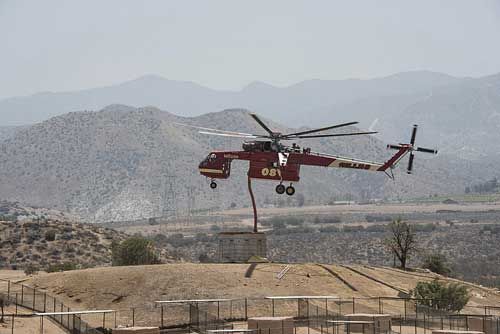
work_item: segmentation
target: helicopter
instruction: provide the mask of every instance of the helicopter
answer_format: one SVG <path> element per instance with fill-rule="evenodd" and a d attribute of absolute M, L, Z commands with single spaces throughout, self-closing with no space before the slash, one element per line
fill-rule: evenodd
<path fill-rule="evenodd" d="M 409 144 L 386 145 L 388 149 L 398 150 L 395 154 L 384 163 L 374 162 L 315 152 L 308 148 L 301 148 L 295 142 L 291 145 L 286 145 L 281 142 L 301 139 L 369 135 L 377 133 L 376 131 L 342 133 L 318 134 L 320 132 L 336 129 L 358 124 L 360 122 L 350 122 L 328 126 L 321 128 L 285 134 L 271 130 L 254 112 L 249 115 L 268 133 L 263 135 L 221 130 L 203 127 L 180 124 L 198 129 L 201 134 L 248 139 L 242 143 L 242 151 L 214 151 L 209 153 L 204 160 L 199 163 L 199 170 L 200 174 L 210 179 L 210 188 L 217 188 L 217 179 L 226 179 L 230 177 L 232 160 L 242 160 L 249 161 L 248 178 L 270 180 L 278 182 L 275 191 L 279 194 L 286 194 L 290 196 L 295 195 L 295 187 L 292 185 L 300 180 L 300 172 L 301 166 L 313 166 L 343 168 L 382 172 L 394 180 L 393 169 L 403 158 L 409 154 L 407 173 L 412 174 L 414 159 L 414 152 L 437 154 L 438 150 L 414 146 L 418 126 L 414 124 Z M 286 187 L 283 183 L 289 183 Z"/>

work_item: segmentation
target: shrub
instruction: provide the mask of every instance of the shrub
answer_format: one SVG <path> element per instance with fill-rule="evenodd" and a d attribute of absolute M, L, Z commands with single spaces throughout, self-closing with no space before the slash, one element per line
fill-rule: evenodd
<path fill-rule="evenodd" d="M 319 231 L 323 233 L 335 233 L 339 232 L 339 228 L 335 226 L 325 226 L 327 227 L 323 227 L 319 228 Z"/>
<path fill-rule="evenodd" d="M 446 259 L 442 254 L 431 254 L 425 257 L 422 267 L 436 273 L 447 276 L 451 273 L 451 269 L 450 269 Z"/>
<path fill-rule="evenodd" d="M 151 241 L 142 237 L 131 237 L 118 244 L 115 243 L 112 247 L 112 259 L 114 267 L 115 266 L 140 265 L 155 264 L 159 263 L 159 259 L 155 253 L 154 248 Z"/>
<path fill-rule="evenodd" d="M 457 312 L 463 309 L 471 297 L 466 287 L 457 283 L 444 284 L 436 280 L 429 282 L 419 282 L 413 291 L 411 291 L 412 296 L 418 299 L 418 303 L 433 309 L 445 311 Z"/>
<path fill-rule="evenodd" d="M 25 275 L 34 275 L 38 273 L 39 269 L 37 265 L 30 263 L 25 267 L 24 271 Z"/>
<path fill-rule="evenodd" d="M 211 225 L 210 230 L 213 232 L 217 232 L 221 230 L 222 229 L 218 226 L 214 224 L 215 225 Z"/>
<path fill-rule="evenodd" d="M 342 222 L 342 221 L 341 217 L 337 216 L 329 216 L 323 217 L 319 216 L 315 216 L 313 220 L 313 223 L 316 224 L 338 224 Z"/>
<path fill-rule="evenodd" d="M 363 232 L 365 230 L 364 226 L 360 225 L 344 225 L 342 229 L 345 232 Z"/>
<path fill-rule="evenodd" d="M 71 262 L 63 262 L 65 263 L 61 263 L 53 264 L 49 265 L 46 270 L 49 273 L 54 272 L 58 272 L 74 270 L 78 269 L 78 268 L 76 264 Z"/>

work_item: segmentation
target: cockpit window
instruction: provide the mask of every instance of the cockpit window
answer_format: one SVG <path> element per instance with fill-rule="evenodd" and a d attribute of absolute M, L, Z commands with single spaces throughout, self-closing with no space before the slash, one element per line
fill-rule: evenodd
<path fill-rule="evenodd" d="M 215 153 L 211 153 L 208 157 L 209 162 L 210 161 L 212 161 L 216 160 L 217 157 Z"/>

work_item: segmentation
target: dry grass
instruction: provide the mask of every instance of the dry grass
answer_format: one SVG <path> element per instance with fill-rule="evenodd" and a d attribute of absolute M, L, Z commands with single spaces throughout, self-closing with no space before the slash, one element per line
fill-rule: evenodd
<path fill-rule="evenodd" d="M 396 297 L 400 290 L 410 290 L 420 281 L 428 281 L 437 278 L 447 280 L 437 275 L 428 273 L 407 273 L 390 269 L 355 266 L 355 269 L 386 283 L 385 285 L 340 266 L 332 265 L 327 266 L 355 287 L 359 291 L 353 291 L 341 281 L 323 268 L 314 264 L 292 264 L 290 270 L 282 280 L 277 279 L 277 275 L 285 266 L 281 264 L 258 264 L 250 279 L 245 277 L 249 264 L 203 264 L 179 263 L 151 266 L 97 268 L 59 273 L 41 274 L 30 278 L 27 283 L 46 290 L 74 309 L 118 309 L 118 324 L 131 324 L 131 307 L 137 307 L 136 318 L 146 326 L 150 321 L 158 323 L 159 309 L 153 309 L 154 301 L 161 300 L 218 298 L 251 298 L 282 295 L 334 295 L 347 299 L 379 296 L 386 297 Z M 466 312 L 482 314 L 483 310 L 474 307 L 484 305 L 500 305 L 500 294 L 495 290 L 469 285 L 473 296 Z M 186 308 L 171 308 L 168 312 L 168 321 L 186 321 Z M 357 310 L 373 311 L 378 308 L 378 302 L 359 300 L 357 304 Z M 403 304 L 395 302 L 384 302 L 384 311 L 398 314 L 402 312 Z M 286 313 L 287 307 L 294 311 L 296 307 L 291 303 L 281 311 Z M 264 313 L 269 312 L 268 305 L 259 310 Z M 143 310 L 150 307 L 149 311 Z"/>

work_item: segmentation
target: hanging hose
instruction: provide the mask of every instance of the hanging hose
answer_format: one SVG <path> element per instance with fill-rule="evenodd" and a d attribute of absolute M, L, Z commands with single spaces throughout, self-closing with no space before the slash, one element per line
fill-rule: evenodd
<path fill-rule="evenodd" d="M 249 175 L 248 177 L 248 188 L 252 203 L 254 216 L 254 225 L 253 232 L 256 233 L 258 232 L 257 223 L 257 210 L 255 200 L 251 186 L 251 179 Z"/>

